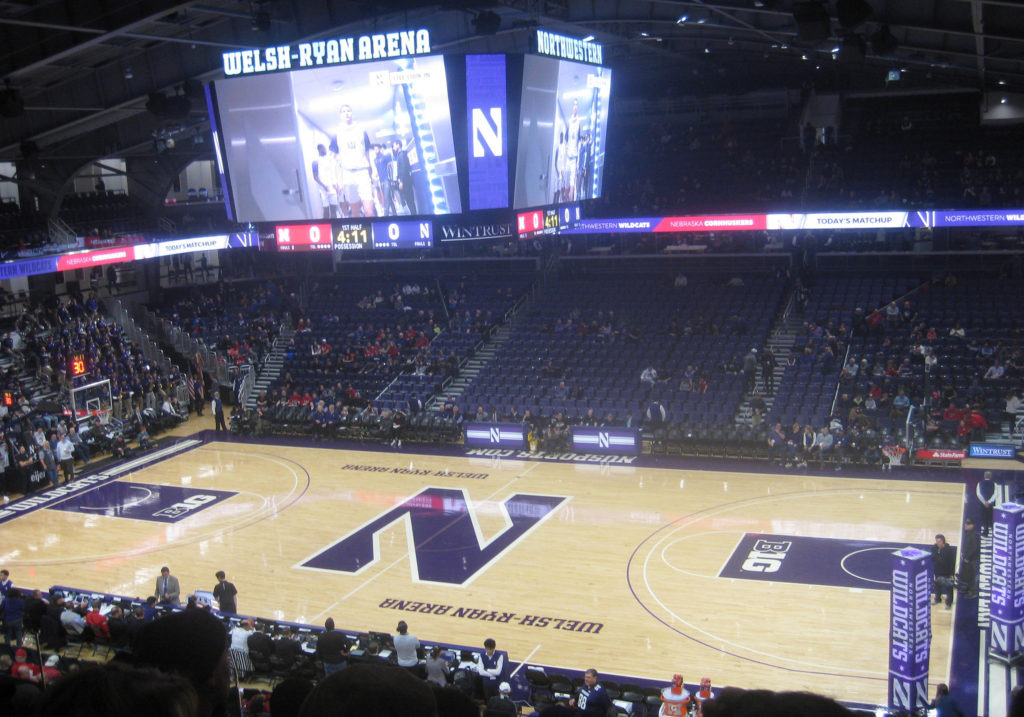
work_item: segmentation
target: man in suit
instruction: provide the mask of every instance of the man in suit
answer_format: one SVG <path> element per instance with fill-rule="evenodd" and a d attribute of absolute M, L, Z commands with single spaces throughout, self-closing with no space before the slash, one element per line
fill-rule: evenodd
<path fill-rule="evenodd" d="M 259 621 L 255 626 L 255 631 L 250 634 L 247 639 L 247 644 L 250 656 L 257 654 L 265 659 L 269 659 L 274 650 L 273 640 L 266 633 L 266 625 Z"/>
<path fill-rule="evenodd" d="M 178 579 L 175 576 L 171 575 L 168 566 L 161 567 L 161 576 L 157 578 L 155 594 L 158 603 L 163 604 L 172 604 L 177 605 L 180 601 L 180 588 Z"/>
<path fill-rule="evenodd" d="M 215 431 L 227 430 L 222 402 L 219 396 L 215 395 L 212 400 L 211 407 L 215 420 Z"/>
<path fill-rule="evenodd" d="M 295 638 L 293 630 L 287 626 L 274 641 L 274 656 L 281 660 L 289 667 L 295 664 L 302 655 L 301 643 Z"/>

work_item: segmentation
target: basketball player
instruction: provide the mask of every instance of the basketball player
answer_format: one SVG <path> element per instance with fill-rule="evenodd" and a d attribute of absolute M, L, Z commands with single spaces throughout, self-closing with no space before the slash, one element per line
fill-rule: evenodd
<path fill-rule="evenodd" d="M 312 161 L 312 175 L 319 188 L 323 209 L 322 218 L 327 219 L 339 217 L 338 197 L 337 156 L 328 156 L 327 147 L 323 144 L 317 144 L 318 158 Z"/>
<path fill-rule="evenodd" d="M 340 109 L 341 123 L 333 143 L 337 150 L 339 166 L 339 203 L 345 216 L 375 216 L 373 184 L 376 180 L 376 169 L 371 159 L 371 145 L 368 135 L 361 125 L 355 122 L 352 107 L 345 103 Z"/>
<path fill-rule="evenodd" d="M 558 203 L 566 200 L 565 189 L 567 181 L 566 134 L 564 130 L 559 132 L 558 142 L 555 152 L 555 172 L 556 184 L 553 203 Z"/>
<path fill-rule="evenodd" d="M 579 157 L 581 134 L 581 125 L 584 119 L 579 116 L 579 106 L 578 99 L 573 98 L 572 112 L 567 124 L 567 146 L 566 150 L 567 156 L 566 169 L 568 180 L 566 201 L 573 201 L 576 197 L 576 179 L 579 168 L 578 161 Z"/>

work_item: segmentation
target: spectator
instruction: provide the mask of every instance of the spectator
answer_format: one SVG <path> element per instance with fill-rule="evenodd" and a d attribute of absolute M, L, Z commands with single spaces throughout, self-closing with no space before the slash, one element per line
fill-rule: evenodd
<path fill-rule="evenodd" d="M 403 620 L 398 623 L 396 629 L 398 633 L 393 640 L 396 652 L 396 658 L 399 666 L 409 669 L 413 669 L 419 667 L 419 659 L 417 653 L 420 644 L 418 640 L 415 636 L 408 633 L 408 628 L 407 623 Z"/>
<path fill-rule="evenodd" d="M 150 669 L 134 668 L 118 662 L 111 662 L 104 665 L 90 666 L 64 677 L 46 691 L 36 713 L 37 717 L 89 717 L 100 714 L 106 717 L 133 717 L 144 714 L 150 717 L 191 717 L 198 714 L 198 700 L 195 690 L 185 679 Z"/>
<path fill-rule="evenodd" d="M 519 711 L 516 705 L 511 699 L 511 685 L 504 681 L 499 684 L 497 695 L 489 699 L 486 705 L 488 717 L 497 717 L 500 715 L 506 715 L 509 717 L 518 717 Z"/>
<path fill-rule="evenodd" d="M 441 687 L 447 687 L 450 676 L 450 669 L 449 664 L 442 654 L 442 648 L 436 644 L 432 649 L 425 662 L 426 680 Z"/>
<path fill-rule="evenodd" d="M 598 674 L 595 669 L 591 668 L 584 673 L 584 683 L 570 700 L 569 705 L 576 708 L 580 714 L 595 717 L 604 717 L 613 704 L 607 692 L 598 681 Z"/>
<path fill-rule="evenodd" d="M 137 634 L 134 651 L 139 665 L 154 667 L 163 672 L 177 674 L 187 679 L 197 693 L 199 709 L 196 713 L 197 717 L 213 717 L 224 713 L 229 692 L 229 669 L 227 656 L 228 640 L 221 621 L 206 611 L 192 610 L 170 614 L 144 625 Z"/>
<path fill-rule="evenodd" d="M 0 612 L 3 616 L 5 640 L 7 644 L 17 647 L 21 645 L 24 629 L 23 623 L 25 610 L 25 602 L 18 588 L 10 587 L 7 592 L 0 607 Z"/>
<path fill-rule="evenodd" d="M 408 672 L 383 665 L 367 664 L 354 664 L 346 669 L 326 677 L 309 693 L 299 712 L 299 717 L 334 717 L 338 715 L 373 715 L 377 717 L 437 717 L 436 702 L 432 691 L 425 681 L 417 679 Z M 280 717 L 275 710 L 274 717 Z"/>
<path fill-rule="evenodd" d="M 938 604 L 945 597 L 945 607 L 948 611 L 952 607 L 956 550 L 946 543 L 944 535 L 937 534 L 931 550 L 934 576 L 935 576 L 933 588 L 935 598 L 933 603 Z"/>

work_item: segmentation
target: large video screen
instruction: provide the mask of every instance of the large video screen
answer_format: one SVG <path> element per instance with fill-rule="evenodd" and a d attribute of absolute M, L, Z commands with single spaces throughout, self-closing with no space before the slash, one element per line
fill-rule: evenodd
<path fill-rule="evenodd" d="M 524 61 L 514 200 L 513 205 L 516 209 L 592 199 L 600 196 L 603 176 L 611 82 L 611 71 L 607 68 L 551 58 L 529 55 Z"/>
<path fill-rule="evenodd" d="M 358 217 L 450 214 L 462 211 L 444 63 L 442 56 L 426 56 L 226 79 L 214 83 L 215 110 L 227 180 L 227 192 L 236 222 L 271 222 Z"/>

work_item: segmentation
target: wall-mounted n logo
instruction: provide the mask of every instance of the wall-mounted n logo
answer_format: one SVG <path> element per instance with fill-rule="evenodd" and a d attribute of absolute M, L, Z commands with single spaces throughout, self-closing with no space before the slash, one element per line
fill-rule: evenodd
<path fill-rule="evenodd" d="M 379 533 L 398 520 L 405 523 L 413 581 L 465 586 L 550 516 L 569 497 L 515 493 L 499 506 L 508 527 L 485 543 L 473 509 L 463 489 L 428 487 L 350 533 L 334 544 L 301 563 L 300 567 L 357 574 L 379 560 Z"/>
<path fill-rule="evenodd" d="M 498 157 L 503 156 L 503 132 L 504 124 L 502 118 L 503 111 L 501 107 L 492 107 L 488 109 L 489 117 L 485 115 L 483 110 L 479 108 L 473 108 L 471 114 L 471 121 L 473 152 L 474 157 L 494 156 Z"/>

